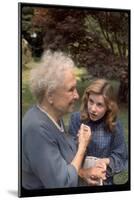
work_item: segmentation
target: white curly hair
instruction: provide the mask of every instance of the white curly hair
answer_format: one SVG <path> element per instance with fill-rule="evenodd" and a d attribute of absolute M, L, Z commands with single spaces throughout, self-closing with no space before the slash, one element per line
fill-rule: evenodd
<path fill-rule="evenodd" d="M 44 95 L 47 91 L 47 93 L 54 91 L 57 87 L 62 85 L 63 83 L 65 72 L 66 70 L 70 69 L 74 69 L 75 65 L 73 61 L 70 56 L 65 54 L 65 53 L 59 51 L 55 52 L 53 52 L 49 50 L 48 50 L 44 52 L 40 62 L 38 66 L 31 70 L 30 77 L 30 83 L 29 81 L 31 91 L 32 93 L 40 104 L 43 99 Z"/>

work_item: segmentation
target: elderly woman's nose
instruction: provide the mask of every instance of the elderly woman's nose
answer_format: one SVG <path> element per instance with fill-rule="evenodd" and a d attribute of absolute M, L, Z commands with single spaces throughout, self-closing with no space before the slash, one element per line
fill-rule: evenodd
<path fill-rule="evenodd" d="M 74 93 L 74 97 L 75 99 L 79 99 L 79 95 L 77 91 L 77 89 L 75 89 Z"/>

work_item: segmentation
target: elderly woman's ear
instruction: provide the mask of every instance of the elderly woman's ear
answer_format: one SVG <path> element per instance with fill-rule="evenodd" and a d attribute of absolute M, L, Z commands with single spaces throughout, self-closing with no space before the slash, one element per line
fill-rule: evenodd
<path fill-rule="evenodd" d="M 49 104 L 53 104 L 53 96 L 52 92 L 48 92 L 50 93 L 47 93 L 47 99 L 49 103 Z"/>

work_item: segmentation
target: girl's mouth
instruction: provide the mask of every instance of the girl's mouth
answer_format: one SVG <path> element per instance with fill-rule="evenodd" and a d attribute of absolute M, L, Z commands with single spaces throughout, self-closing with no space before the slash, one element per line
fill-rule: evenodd
<path fill-rule="evenodd" d="M 90 113 L 90 117 L 92 118 L 96 118 L 98 116 L 96 114 L 92 113 Z"/>

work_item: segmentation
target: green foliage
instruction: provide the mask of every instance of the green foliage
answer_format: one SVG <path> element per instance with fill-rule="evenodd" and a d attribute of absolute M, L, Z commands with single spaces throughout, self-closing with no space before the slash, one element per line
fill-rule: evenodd
<path fill-rule="evenodd" d="M 22 8 L 22 23 L 21 21 L 22 25 L 22 34 L 25 34 L 23 35 L 27 34 L 28 35 L 32 33 L 32 22 L 31 24 L 33 16 L 33 11 L 34 9 L 32 7 L 24 6 Z"/>
<path fill-rule="evenodd" d="M 128 49 L 129 45 L 128 41 L 129 29 L 129 12 L 125 11 L 109 11 L 85 9 L 62 8 L 57 8 L 53 7 L 49 8 L 37 7 L 39 6 L 33 7 L 24 6 L 22 10 L 22 33 L 28 41 L 32 48 L 32 54 L 35 56 L 41 56 L 43 49 L 61 50 L 71 54 L 73 58 L 76 62 L 77 66 L 82 66 L 87 69 L 88 73 L 90 72 L 90 75 L 101 78 L 115 79 L 120 80 L 120 75 L 124 70 L 128 70 Z M 31 33 L 37 33 L 37 38 L 31 38 Z M 126 98 L 122 94 L 119 95 L 123 97 L 122 100 L 123 102 Z M 125 84 L 125 93 L 127 93 L 128 88 Z"/>
<path fill-rule="evenodd" d="M 86 30 L 89 35 L 88 37 L 87 35 L 88 39 L 89 39 L 93 40 L 93 36 L 95 39 L 96 37 L 98 41 L 99 39 L 99 43 L 100 41 L 106 48 L 107 46 L 106 41 L 103 35 L 100 27 L 96 19 L 94 19 L 91 15 L 87 15 L 85 18 L 85 24 Z M 92 35 L 94 32 L 94 36 Z"/>
<path fill-rule="evenodd" d="M 126 171 L 124 171 L 114 176 L 114 183 L 118 185 L 119 184 L 125 184 L 128 180 L 128 172 Z"/>
<path fill-rule="evenodd" d="M 22 40 L 22 67 L 25 68 L 27 63 L 29 63 L 32 59 L 32 53 L 28 43 L 23 37 Z"/>
<path fill-rule="evenodd" d="M 32 95 L 29 88 L 29 67 L 28 69 L 24 69 L 22 72 L 22 117 L 26 111 L 27 111 L 30 106 L 34 104 L 35 100 Z"/>
<path fill-rule="evenodd" d="M 106 53 L 105 51 L 109 52 L 109 57 L 112 53 L 114 58 L 115 57 L 120 55 L 121 59 L 127 55 L 128 49 L 128 37 L 129 13 L 127 12 L 118 11 L 113 12 L 107 11 L 94 11 L 89 9 L 79 10 L 81 9 L 63 8 L 56 8 L 52 7 L 51 9 L 47 8 L 33 7 L 24 6 L 22 10 L 22 32 L 29 33 L 35 31 L 43 35 L 39 35 L 44 39 L 45 43 L 44 44 L 44 48 L 50 48 L 66 50 L 66 49 L 71 50 L 71 52 L 75 54 L 79 54 L 79 49 L 82 44 L 82 49 L 88 53 L 89 53 L 90 49 L 96 49 L 99 54 Z M 91 51 L 90 54 L 94 54 Z"/>
<path fill-rule="evenodd" d="M 82 81 L 80 80 L 89 73 L 87 71 L 86 68 L 80 67 L 78 67 L 80 68 L 76 67 L 75 69 L 75 73 L 78 81 Z"/>
<path fill-rule="evenodd" d="M 22 91 L 22 117 L 27 110 L 28 110 L 28 108 L 34 104 L 35 100 L 32 95 L 28 86 L 28 84 L 23 84 Z"/>

